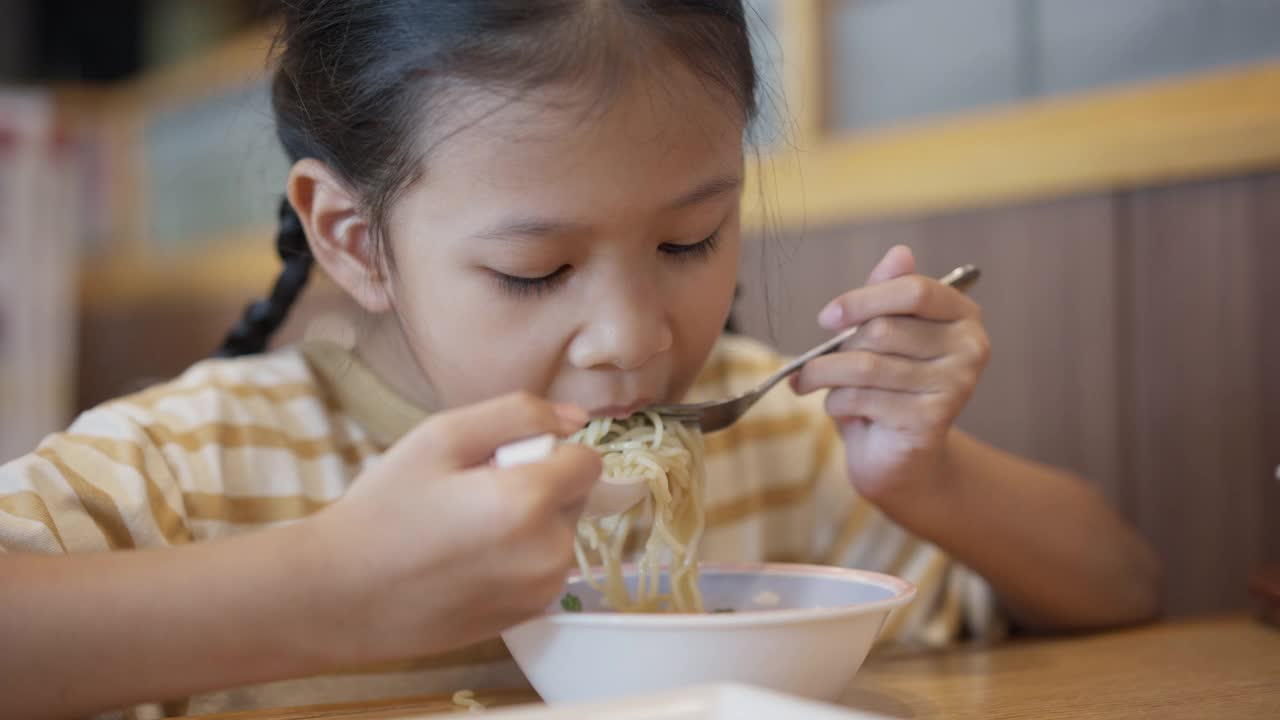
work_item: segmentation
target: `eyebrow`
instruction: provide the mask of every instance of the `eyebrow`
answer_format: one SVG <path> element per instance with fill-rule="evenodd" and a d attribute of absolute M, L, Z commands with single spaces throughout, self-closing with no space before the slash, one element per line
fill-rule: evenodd
<path fill-rule="evenodd" d="M 499 222 L 492 227 L 474 234 L 473 238 L 504 241 L 523 240 L 534 240 L 569 233 L 583 229 L 583 225 L 569 221 L 535 217 L 519 217 Z M 669 210 L 681 209 L 696 205 L 741 187 L 742 179 L 734 174 L 714 178 L 700 185 L 691 191 L 672 200 L 664 206 Z"/>
<path fill-rule="evenodd" d="M 713 178 L 699 186 L 690 192 L 675 199 L 666 206 L 669 209 L 680 209 L 695 205 L 728 192 L 736 190 L 741 187 L 742 179 L 736 175 L 726 175 Z"/>
<path fill-rule="evenodd" d="M 582 227 L 577 223 L 539 218 L 516 218 L 503 221 L 490 228 L 477 233 L 473 237 L 481 239 L 508 241 L 544 238 L 573 231 Z"/>

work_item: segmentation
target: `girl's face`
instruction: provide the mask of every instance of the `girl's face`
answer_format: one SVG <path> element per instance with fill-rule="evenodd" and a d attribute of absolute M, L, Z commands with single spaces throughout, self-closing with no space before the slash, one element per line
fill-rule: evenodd
<path fill-rule="evenodd" d="M 459 97 L 435 115 L 453 130 L 430 151 L 424 174 L 392 207 L 388 228 L 395 265 L 388 282 L 398 324 L 424 382 L 400 389 L 436 409 L 467 404 L 518 389 L 585 408 L 597 415 L 623 415 L 646 403 L 681 399 L 701 369 L 727 318 L 734 289 L 740 246 L 739 209 L 743 171 L 743 118 L 731 100 L 679 67 L 667 67 L 647 81 L 637 77 L 606 104 L 595 107 L 570 90 L 537 92 L 512 102 L 510 96 L 473 92 Z"/>

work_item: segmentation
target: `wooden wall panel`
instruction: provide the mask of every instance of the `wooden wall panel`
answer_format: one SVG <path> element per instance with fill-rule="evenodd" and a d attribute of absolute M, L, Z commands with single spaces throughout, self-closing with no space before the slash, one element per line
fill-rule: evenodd
<path fill-rule="evenodd" d="M 1261 478 L 1263 499 L 1265 506 L 1263 521 L 1264 542 L 1262 551 L 1265 559 L 1280 565 L 1280 175 L 1270 175 L 1262 180 L 1259 189 L 1260 201 L 1256 203 L 1259 215 L 1259 225 L 1253 241 L 1257 259 L 1254 270 L 1261 326 L 1258 330 L 1261 356 L 1262 422 L 1264 466 Z"/>
<path fill-rule="evenodd" d="M 744 252 L 743 292 L 738 315 L 744 329 L 790 352 L 801 351 L 826 336 L 813 319 L 820 306 L 842 290 L 861 285 L 877 260 L 895 243 L 905 243 L 915 250 L 921 271 L 936 276 L 968 261 L 979 265 L 984 275 L 972 294 L 981 302 L 993 346 L 992 361 L 960 425 L 1002 448 L 1075 470 L 1098 484 L 1114 502 L 1131 511 L 1131 499 L 1122 480 L 1122 461 L 1117 418 L 1117 287 L 1112 201 L 1105 196 L 889 222 L 812 230 L 800 236 L 753 239 Z"/>
<path fill-rule="evenodd" d="M 76 404 L 79 411 L 113 398 L 174 377 L 198 361 L 211 356 L 225 334 L 253 298 L 233 293 L 222 296 L 201 295 L 193 299 L 179 296 L 111 305 L 87 305 L 81 308 L 79 331 L 78 368 Z M 313 317 L 347 306 L 332 285 L 321 280 L 313 282 L 272 343 L 276 346 L 299 340 Z"/>
<path fill-rule="evenodd" d="M 1263 337 L 1276 332 L 1275 311 L 1261 307 L 1261 248 L 1280 239 L 1258 232 L 1280 198 L 1280 185 L 1273 179 L 1247 178 L 1143 191 L 1128 196 L 1124 225 L 1132 245 L 1134 354 L 1127 379 L 1135 389 L 1134 467 L 1139 523 L 1163 555 L 1167 568 L 1167 605 L 1172 614 L 1233 609 L 1247 605 L 1246 577 L 1261 561 L 1264 533 L 1263 479 L 1274 469 L 1276 439 L 1263 436 Z"/>
<path fill-rule="evenodd" d="M 77 386 L 77 409 L 82 410 L 178 374 L 203 354 L 213 353 L 222 332 L 229 327 L 239 309 L 239 303 L 226 302 L 206 303 L 175 298 L 167 301 L 126 306 L 116 305 L 98 305 L 83 307 L 79 327 L 79 356 Z"/>

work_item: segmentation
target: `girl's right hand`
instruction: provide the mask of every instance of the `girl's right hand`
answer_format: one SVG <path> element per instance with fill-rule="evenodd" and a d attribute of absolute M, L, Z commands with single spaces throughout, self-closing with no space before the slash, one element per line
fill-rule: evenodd
<path fill-rule="evenodd" d="M 589 491 L 602 472 L 599 454 L 584 446 L 561 444 L 547 460 L 502 470 L 489 463 L 498 446 L 546 432 L 565 436 L 579 429 L 589 419 L 580 409 L 557 406 L 527 394 L 516 394 L 436 415 L 410 432 L 356 480 L 345 497 L 308 519 L 308 568 L 325 576 L 319 587 L 333 588 L 331 598 L 321 600 L 325 636 L 335 663 L 370 662 L 432 654 L 493 637 L 505 629 L 542 612 L 558 596 L 573 561 L 574 528 Z"/>

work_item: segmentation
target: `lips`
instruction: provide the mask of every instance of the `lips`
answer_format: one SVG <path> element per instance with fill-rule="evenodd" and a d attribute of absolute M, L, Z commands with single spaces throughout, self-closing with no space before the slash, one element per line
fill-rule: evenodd
<path fill-rule="evenodd" d="M 622 404 L 600 407 L 589 411 L 592 417 L 611 417 L 617 419 L 622 419 L 634 414 L 651 403 L 648 399 L 642 399 L 626 404 Z"/>

